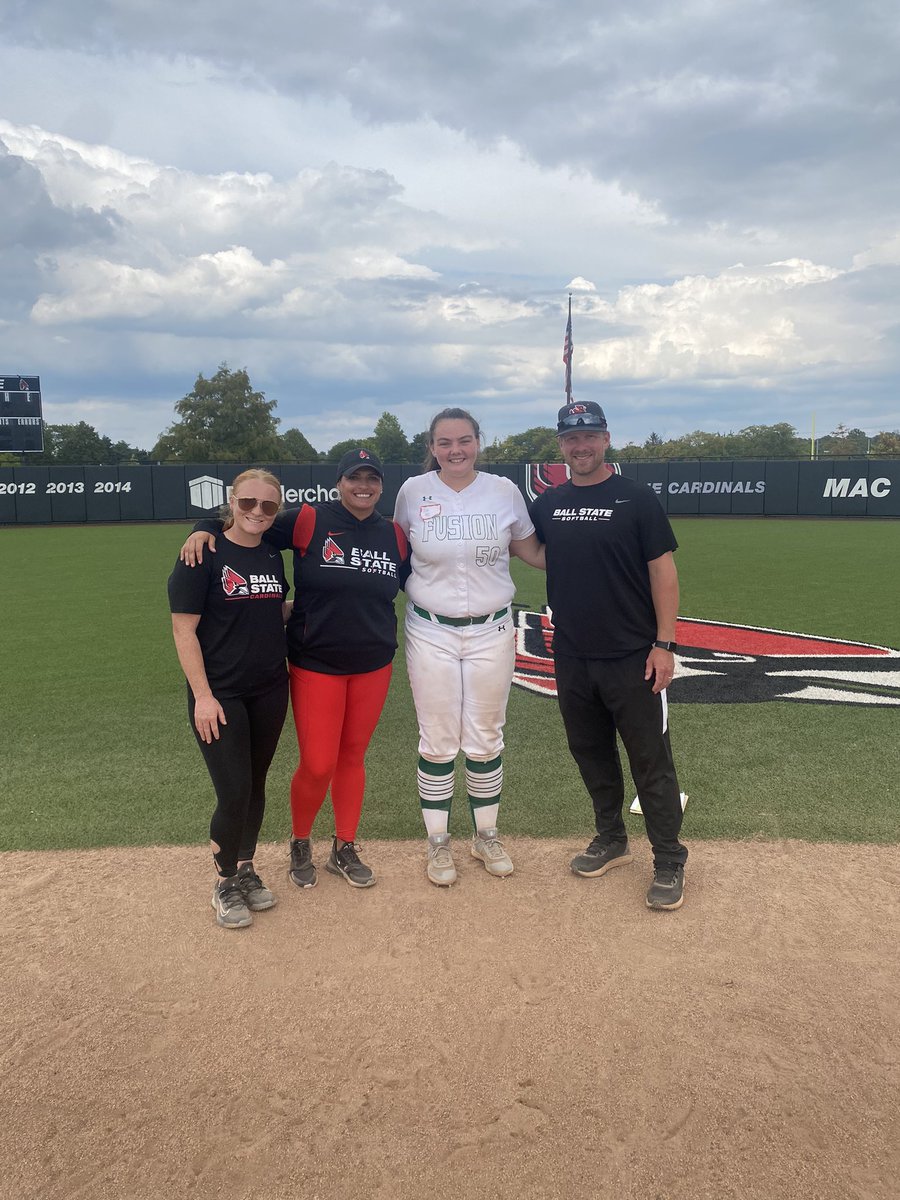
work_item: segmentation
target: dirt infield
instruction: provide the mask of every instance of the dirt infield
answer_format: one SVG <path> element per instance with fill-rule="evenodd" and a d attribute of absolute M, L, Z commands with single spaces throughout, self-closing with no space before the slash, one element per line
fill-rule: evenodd
<path fill-rule="evenodd" d="M 200 849 L 5 854 L 0 885 L 5 921 L 2 1044 L 5 1116 L 0 1126 L 3 1200 L 159 1200 L 163 1197 L 310 1200 L 336 1198 L 613 1197 L 640 1200 L 895 1200 L 900 1188 L 900 1015 L 897 929 L 900 847 L 692 843 L 684 909 L 652 914 L 644 905 L 650 854 L 638 841 L 635 864 L 597 880 L 581 880 L 566 869 L 576 842 L 510 840 L 517 873 L 495 881 L 456 845 L 461 882 L 448 892 L 427 885 L 421 844 L 369 842 L 363 852 L 378 874 L 378 887 L 361 892 L 322 872 L 316 889 L 301 893 L 286 880 L 284 846 L 262 846 L 256 864 L 281 901 L 245 931 L 220 931 L 209 905 L 208 865 Z"/>

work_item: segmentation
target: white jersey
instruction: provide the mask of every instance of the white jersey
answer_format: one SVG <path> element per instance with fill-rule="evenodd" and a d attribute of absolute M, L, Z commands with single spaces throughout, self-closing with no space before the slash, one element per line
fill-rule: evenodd
<path fill-rule="evenodd" d="M 515 590 L 509 569 L 509 541 L 527 538 L 534 530 L 523 497 L 514 483 L 505 477 L 478 472 L 473 482 L 458 492 L 447 486 L 435 471 L 406 480 L 397 495 L 394 518 L 409 538 L 412 573 L 405 588 L 409 601 L 433 613 L 451 617 L 490 615 L 511 603 Z"/>

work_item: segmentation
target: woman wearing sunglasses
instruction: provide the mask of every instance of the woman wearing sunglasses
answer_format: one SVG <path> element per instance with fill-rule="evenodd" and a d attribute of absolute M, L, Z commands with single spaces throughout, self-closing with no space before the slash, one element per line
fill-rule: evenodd
<path fill-rule="evenodd" d="M 318 882 L 310 842 L 313 824 L 330 787 L 336 829 L 325 868 L 358 889 L 374 885 L 374 871 L 360 859 L 356 842 L 365 788 L 365 754 L 386 700 L 398 640 L 394 601 L 408 565 L 407 541 L 401 529 L 375 510 L 383 489 L 383 467 L 377 456 L 364 448 L 347 451 L 337 466 L 338 501 L 304 505 L 281 512 L 263 538 L 271 548 L 294 550 L 295 603 L 287 627 L 291 698 L 301 760 L 291 783 L 292 832 L 289 877 L 300 888 L 311 888 Z M 203 545 L 218 549 L 212 536 L 222 529 L 218 522 L 202 520 L 181 550 L 184 563 L 203 562 Z"/>
<path fill-rule="evenodd" d="M 261 541 L 282 506 L 279 480 L 265 470 L 247 470 L 234 479 L 218 554 L 194 571 L 177 561 L 168 583 L 175 646 L 188 684 L 188 713 L 194 733 L 212 779 L 217 801 L 209 831 L 217 878 L 211 899 L 218 925 L 229 930 L 251 925 L 253 912 L 273 907 L 277 900 L 256 873 L 253 861 L 265 807 L 265 782 L 284 721 L 288 695 L 284 624 L 291 606 L 284 601 L 288 591 L 281 555 Z"/>

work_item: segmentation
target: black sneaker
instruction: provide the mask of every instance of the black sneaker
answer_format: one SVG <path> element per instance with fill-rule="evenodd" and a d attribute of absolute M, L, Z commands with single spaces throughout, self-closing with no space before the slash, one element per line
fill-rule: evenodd
<path fill-rule="evenodd" d="M 674 910 L 680 908 L 683 903 L 684 877 L 684 866 L 679 864 L 662 864 L 654 867 L 654 880 L 647 893 L 646 902 L 648 907 L 655 910 Z"/>
<path fill-rule="evenodd" d="M 274 907 L 277 902 L 275 895 L 265 886 L 255 870 L 252 862 L 248 862 L 239 867 L 237 875 L 239 886 L 247 908 L 252 912 L 265 910 Z"/>
<path fill-rule="evenodd" d="M 598 834 L 586 849 L 571 860 L 570 865 L 572 871 L 586 877 L 595 877 L 602 876 L 610 869 L 631 863 L 633 859 L 628 842 L 605 843 Z"/>
<path fill-rule="evenodd" d="M 289 877 L 296 886 L 303 888 L 311 888 L 317 885 L 317 871 L 312 859 L 310 839 L 306 838 L 293 838 L 290 843 L 290 860 Z"/>
<path fill-rule="evenodd" d="M 353 887 L 362 888 L 372 886 L 376 883 L 373 871 L 360 860 L 355 843 L 351 842 L 346 843 L 338 849 L 337 844 L 337 838 L 334 838 L 331 853 L 326 863 L 326 870 L 333 874 L 340 875 Z"/>

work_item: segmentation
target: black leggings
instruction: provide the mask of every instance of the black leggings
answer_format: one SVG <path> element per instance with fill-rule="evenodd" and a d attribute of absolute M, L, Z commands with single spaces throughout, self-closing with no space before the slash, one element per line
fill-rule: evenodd
<path fill-rule="evenodd" d="M 219 739 L 207 744 L 199 735 L 194 724 L 194 697 L 188 687 L 188 710 L 191 727 L 204 758 L 216 792 L 217 804 L 210 824 L 210 839 L 221 848 L 214 856 L 217 871 L 222 878 L 235 875 L 239 861 L 253 860 L 265 808 L 265 782 L 285 718 L 288 696 L 288 681 L 286 677 L 265 693 L 219 700 L 228 724 L 219 725 Z"/>

